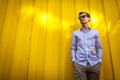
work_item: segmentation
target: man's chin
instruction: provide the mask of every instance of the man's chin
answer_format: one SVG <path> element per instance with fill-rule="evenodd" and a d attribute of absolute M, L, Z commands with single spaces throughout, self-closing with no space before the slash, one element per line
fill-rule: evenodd
<path fill-rule="evenodd" d="M 84 21 L 80 21 L 82 23 L 86 23 Z"/>
<path fill-rule="evenodd" d="M 81 22 L 81 24 L 85 24 L 85 22 Z"/>

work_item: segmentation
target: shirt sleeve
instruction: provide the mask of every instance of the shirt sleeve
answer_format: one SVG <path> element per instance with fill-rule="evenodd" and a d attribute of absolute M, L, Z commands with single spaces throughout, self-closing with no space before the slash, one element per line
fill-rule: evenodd
<path fill-rule="evenodd" d="M 96 40 L 95 44 L 97 55 L 98 53 L 98 58 L 99 62 L 102 62 L 102 47 L 99 34 L 98 31 L 96 35 Z"/>
<path fill-rule="evenodd" d="M 74 36 L 74 32 L 72 36 L 72 41 L 71 50 L 72 62 L 75 61 L 75 55 L 77 47 L 77 40 L 75 34 Z"/>

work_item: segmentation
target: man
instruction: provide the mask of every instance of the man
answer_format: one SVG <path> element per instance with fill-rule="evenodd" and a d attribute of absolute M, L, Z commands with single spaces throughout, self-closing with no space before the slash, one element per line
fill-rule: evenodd
<path fill-rule="evenodd" d="M 91 15 L 86 12 L 80 12 L 79 15 L 78 19 L 79 19 L 82 26 L 82 28 L 73 32 L 72 41 L 71 53 L 72 57 L 72 61 L 74 65 L 75 74 L 76 80 L 100 80 L 100 70 L 102 59 L 102 47 L 100 41 L 100 39 L 98 31 L 91 28 L 90 29 L 89 22 L 91 17 L 89 16 Z"/>

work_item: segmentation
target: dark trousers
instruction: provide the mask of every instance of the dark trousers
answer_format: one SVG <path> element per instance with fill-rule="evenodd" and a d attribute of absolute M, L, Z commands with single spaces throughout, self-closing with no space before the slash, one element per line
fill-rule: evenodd
<path fill-rule="evenodd" d="M 87 66 L 83 66 L 75 62 L 74 63 L 75 74 L 76 80 L 100 80 L 100 71 L 101 63 L 97 63 L 96 65 L 92 66 L 90 66 L 88 62 Z"/>

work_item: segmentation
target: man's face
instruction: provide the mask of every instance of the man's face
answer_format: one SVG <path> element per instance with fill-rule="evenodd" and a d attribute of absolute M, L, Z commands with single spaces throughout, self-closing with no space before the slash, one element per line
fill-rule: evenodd
<path fill-rule="evenodd" d="M 83 24 L 88 23 L 90 20 L 90 18 L 86 16 L 88 15 L 85 13 L 81 13 L 83 14 L 79 15 L 79 17 L 78 17 L 82 25 Z"/>

